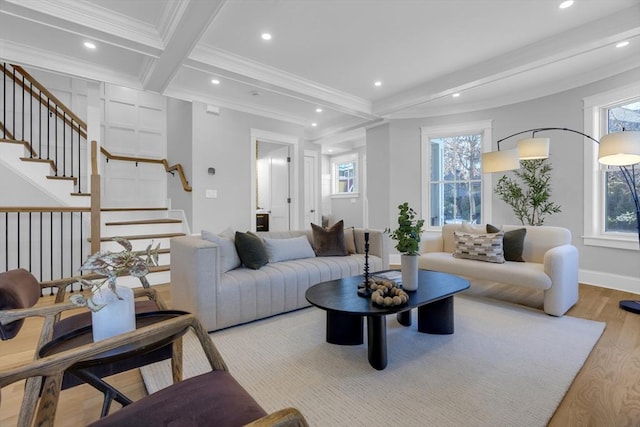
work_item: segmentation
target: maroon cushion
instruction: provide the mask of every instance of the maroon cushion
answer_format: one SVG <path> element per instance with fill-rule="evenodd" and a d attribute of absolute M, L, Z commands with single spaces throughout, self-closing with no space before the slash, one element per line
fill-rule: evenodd
<path fill-rule="evenodd" d="M 36 304 L 40 296 L 40 286 L 36 278 L 29 272 L 23 269 L 15 269 L 0 274 L 0 311 L 12 309 L 29 308 Z M 15 337 L 24 323 L 23 319 L 4 325 L 0 325 L 0 337 L 5 340 Z"/>
<path fill-rule="evenodd" d="M 217 426 L 221 427 L 234 426 L 242 426 L 266 415 L 266 413 L 256 402 L 227 371 L 212 371 L 207 373 L 185 380 L 159 391 L 118 410 L 110 415 L 91 424 L 92 427 L 117 426 L 139 426 L 143 425 L 180 427 L 185 426 Z"/>

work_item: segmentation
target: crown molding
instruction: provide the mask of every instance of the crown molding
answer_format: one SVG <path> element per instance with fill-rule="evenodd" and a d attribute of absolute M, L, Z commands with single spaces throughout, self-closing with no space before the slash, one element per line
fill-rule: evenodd
<path fill-rule="evenodd" d="M 167 45 L 168 41 L 172 39 L 187 8 L 189 1 L 185 2 L 175 2 L 177 3 L 167 2 L 157 27 L 157 30 L 163 45 Z"/>
<path fill-rule="evenodd" d="M 199 45 L 193 51 L 189 58 L 187 65 L 195 69 L 213 73 L 218 72 L 222 76 L 251 85 L 310 102 L 317 103 L 326 107 L 368 119 L 376 118 L 371 111 L 373 106 L 369 101 L 301 77 L 231 53 L 226 51 L 209 46 Z"/>
<path fill-rule="evenodd" d="M 560 62 L 564 59 L 584 54 L 620 41 L 640 35 L 640 22 L 637 18 L 640 14 L 640 4 L 623 10 L 598 20 L 518 49 L 481 62 L 467 68 L 432 80 L 426 84 L 418 86 L 374 103 L 373 113 L 387 117 L 406 109 L 410 109 L 442 97 L 449 96 L 456 92 L 462 92 L 545 66 Z"/>
<path fill-rule="evenodd" d="M 163 46 L 161 39 L 155 27 L 145 22 L 112 12 L 92 4 L 75 0 L 3 0 L 8 5 L 7 12 L 19 17 L 68 32 L 72 32 L 147 54 L 158 55 Z"/>
<path fill-rule="evenodd" d="M 190 102 L 201 102 L 209 105 L 213 105 L 249 114 L 251 114 L 276 120 L 297 125 L 304 127 L 308 126 L 308 119 L 293 116 L 289 113 L 283 113 L 272 110 L 266 109 L 260 106 L 243 103 L 239 103 L 233 100 L 219 97 L 213 97 L 204 95 L 200 92 L 196 92 L 170 86 L 165 90 L 164 95 L 170 97 Z"/>
<path fill-rule="evenodd" d="M 88 80 L 113 84 L 136 89 L 143 90 L 139 80 L 133 76 L 121 73 L 116 73 L 103 67 L 86 62 L 80 61 L 74 58 L 53 53 L 46 50 L 39 49 L 29 46 L 4 40 L 0 40 L 0 50 L 3 54 L 5 60 L 17 63 L 27 67 L 32 67 L 42 69 L 46 71 L 63 74 Z"/>

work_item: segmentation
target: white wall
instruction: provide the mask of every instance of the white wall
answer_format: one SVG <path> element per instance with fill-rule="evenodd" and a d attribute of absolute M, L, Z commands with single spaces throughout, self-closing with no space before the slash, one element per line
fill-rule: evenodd
<path fill-rule="evenodd" d="M 251 161 L 252 156 L 251 129 L 255 129 L 293 136 L 303 140 L 303 127 L 249 114 L 221 108 L 219 115 L 206 114 L 206 104 L 195 102 L 192 105 L 193 150 L 193 215 L 192 232 L 199 233 L 203 228 L 217 233 L 228 227 L 242 231 L 250 230 L 252 226 L 251 219 L 254 214 L 252 210 L 251 189 L 252 184 Z M 298 224 L 302 224 L 303 214 L 303 157 L 304 149 L 314 149 L 314 144 L 300 144 L 297 158 L 292 159 L 299 164 L 297 177 L 300 183 L 297 193 L 292 192 L 292 198 L 297 196 L 297 211 L 292 213 L 297 217 Z M 205 198 L 206 189 L 217 190 L 217 198 Z M 208 167 L 216 167 L 216 174 L 212 176 L 207 174 Z"/>
<path fill-rule="evenodd" d="M 470 122 L 482 120 L 493 120 L 493 135 L 495 140 L 519 131 L 537 127 L 565 127 L 584 132 L 582 98 L 636 82 L 640 71 L 637 69 L 600 82 L 543 98 L 499 108 L 471 113 L 421 119 L 391 120 L 389 125 L 371 129 L 367 134 L 370 186 L 374 187 L 375 171 L 390 170 L 389 188 L 385 193 L 383 183 L 378 183 L 378 191 L 370 191 L 369 201 L 371 224 L 377 228 L 391 225 L 396 220 L 396 204 L 407 200 L 418 211 L 421 205 L 420 162 L 420 127 Z M 569 228 L 573 236 L 573 244 L 577 246 L 580 254 L 581 281 L 617 288 L 621 281 L 632 284 L 626 288 L 640 293 L 640 255 L 637 250 L 625 250 L 586 246 L 582 244 L 584 202 L 583 193 L 583 160 L 584 143 L 582 137 L 568 132 L 548 132 L 551 139 L 550 160 L 552 167 L 552 199 L 561 205 L 562 212 L 549 217 L 545 224 Z M 510 208 L 494 195 L 492 201 L 493 218 L 489 221 L 498 224 L 513 224 L 517 221 Z M 502 149 L 515 147 L 516 139 L 502 142 Z M 607 273 L 608 277 L 595 279 L 591 271 Z M 500 175 L 496 174 L 491 184 L 493 189 Z M 390 148 L 390 157 L 384 157 L 387 144 Z M 388 126 L 388 139 L 384 128 Z M 382 212 L 386 212 L 386 218 L 382 218 Z"/>
<path fill-rule="evenodd" d="M 191 103 L 171 98 L 167 98 L 167 158 L 171 166 L 178 163 L 182 165 L 187 180 L 192 184 L 193 159 L 192 134 L 192 108 Z M 171 209 L 180 209 L 184 211 L 187 220 L 190 226 L 193 221 L 193 193 L 184 191 L 180 178 L 177 172 L 172 176 L 167 176 L 167 196 L 170 201 Z"/>

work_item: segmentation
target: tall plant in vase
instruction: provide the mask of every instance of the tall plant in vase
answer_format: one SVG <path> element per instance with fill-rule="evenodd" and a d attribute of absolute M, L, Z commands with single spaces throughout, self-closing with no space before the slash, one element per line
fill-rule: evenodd
<path fill-rule="evenodd" d="M 418 268 L 419 246 L 423 230 L 424 220 L 418 219 L 415 211 L 409 206 L 408 202 L 399 205 L 398 228 L 390 232 L 390 237 L 397 242 L 395 247 L 401 255 L 401 266 L 403 289 L 411 291 L 416 290 L 418 285 Z"/>

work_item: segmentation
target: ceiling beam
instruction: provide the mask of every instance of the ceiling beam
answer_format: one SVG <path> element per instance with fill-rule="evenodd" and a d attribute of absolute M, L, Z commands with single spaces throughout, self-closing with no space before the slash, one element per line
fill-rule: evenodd
<path fill-rule="evenodd" d="M 202 37 L 225 3 L 225 0 L 208 0 L 204 1 L 190 1 L 185 8 L 180 10 L 181 14 L 173 25 L 180 31 L 174 31 L 170 34 L 163 52 L 147 69 L 142 77 L 143 86 L 145 90 L 159 93 L 163 93 L 173 78 Z"/>

